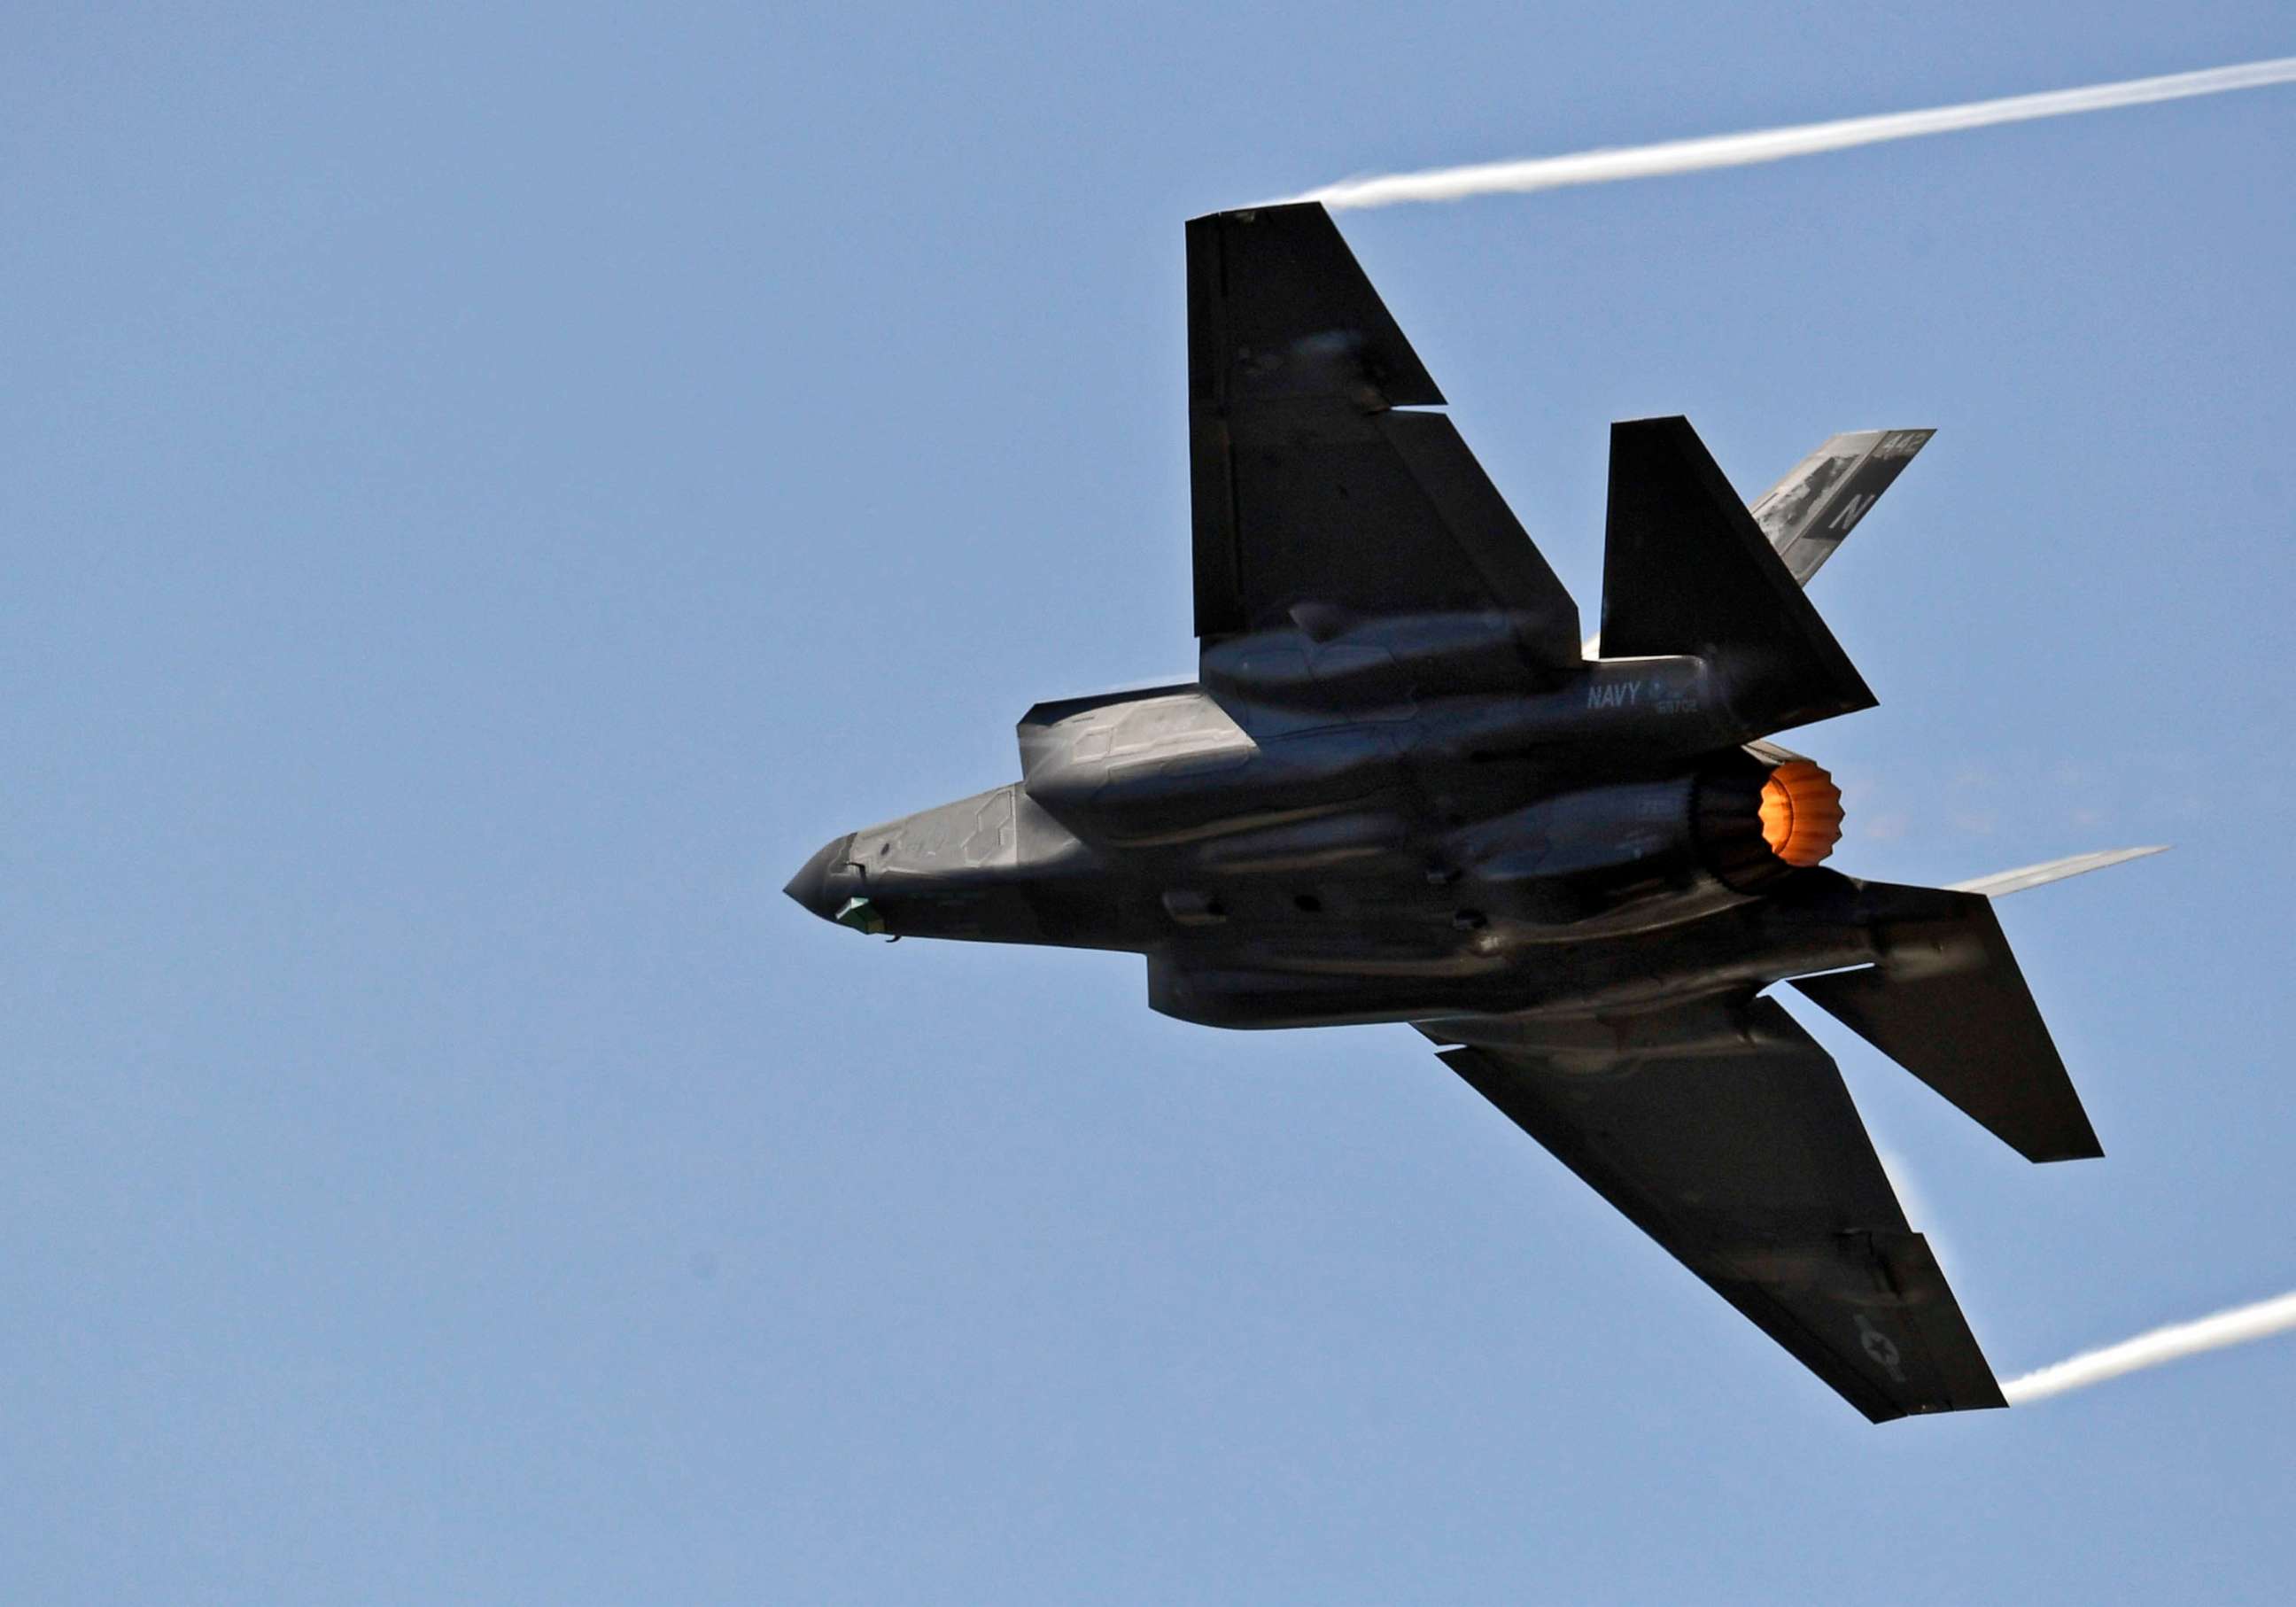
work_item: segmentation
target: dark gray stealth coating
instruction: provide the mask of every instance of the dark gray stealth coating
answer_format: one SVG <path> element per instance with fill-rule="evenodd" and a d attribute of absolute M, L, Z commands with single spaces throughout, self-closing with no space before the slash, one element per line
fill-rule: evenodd
<path fill-rule="evenodd" d="M 1833 1061 L 1764 989 L 1788 980 L 2024 1153 L 2038 1160 L 2098 1154 L 2095 1138 L 1984 897 L 1866 882 L 1779 857 L 1759 816 L 1765 782 L 1791 755 L 1761 739 L 1875 701 L 1800 588 L 1930 437 L 1923 430 L 1836 435 L 1748 509 L 1684 419 L 1614 425 L 1600 644 L 1582 646 L 1579 613 L 1444 414 L 1439 391 L 1319 205 L 1214 214 L 1186 225 L 1196 681 L 1039 703 L 1019 724 L 1021 780 L 832 840 L 790 881 L 789 896 L 822 917 L 892 935 L 1071 946 L 1144 955 L 1152 1007 L 1187 1021 L 1242 1029 L 1408 1021 L 1438 1043 L 1445 1063 L 1826 1383 L 1873 1420 L 2005 1404 L 1927 1242 L 1907 1223 Z"/>

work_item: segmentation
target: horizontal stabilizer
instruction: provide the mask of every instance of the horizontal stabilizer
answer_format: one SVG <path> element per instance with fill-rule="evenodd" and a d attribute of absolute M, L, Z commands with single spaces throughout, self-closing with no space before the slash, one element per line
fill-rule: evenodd
<path fill-rule="evenodd" d="M 1687 422 L 1672 417 L 1618 422 L 1612 428 L 1600 647 L 1606 659 L 1689 654 L 1709 660 L 1720 676 L 1742 737 L 1752 737 L 1873 706 L 1876 701 Z"/>
<path fill-rule="evenodd" d="M 1935 431 L 1928 430 L 1859 430 L 1831 437 L 1749 507 L 1751 513 L 1797 581 L 1805 586 Z"/>
<path fill-rule="evenodd" d="M 1997 898 L 2166 851 L 2169 845 L 2156 845 L 2091 852 L 1980 877 L 1954 884 L 1947 890 Z"/>
<path fill-rule="evenodd" d="M 1876 933 L 1882 957 L 1874 966 L 1796 980 L 1792 985 L 2021 1154 L 2035 1162 L 2099 1157 L 2103 1150 L 1987 898 L 1971 892 L 1873 884 L 1863 890 L 1881 902 Z"/>

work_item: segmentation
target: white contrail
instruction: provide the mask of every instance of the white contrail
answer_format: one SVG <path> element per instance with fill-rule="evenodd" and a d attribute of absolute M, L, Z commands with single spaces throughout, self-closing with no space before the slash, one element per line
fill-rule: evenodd
<path fill-rule="evenodd" d="M 2219 1348 L 2239 1344 L 2296 1328 L 2296 1291 L 2191 1321 L 2157 1329 L 2126 1341 L 2082 1354 L 2001 1383 L 2002 1392 L 2013 1406 L 2095 1384 L 2120 1375 Z"/>
<path fill-rule="evenodd" d="M 1887 141 L 2233 91 L 2296 81 L 2296 56 L 2202 70 L 1936 108 L 1557 156 L 1346 179 L 1294 198 L 1340 209 L 1370 208 L 1403 202 L 1451 201 L 1479 195 L 1603 183 L 1768 161 Z"/>

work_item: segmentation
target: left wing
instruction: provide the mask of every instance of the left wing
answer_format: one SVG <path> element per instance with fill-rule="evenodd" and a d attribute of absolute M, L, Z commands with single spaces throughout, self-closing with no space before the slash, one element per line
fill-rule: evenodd
<path fill-rule="evenodd" d="M 1509 1017 L 1424 1023 L 1420 1029 L 1449 1047 L 1440 1057 L 1496 1107 L 1872 1421 L 2007 1404 L 1924 1239 L 1910 1228 L 1833 1061 L 1774 1000 L 1718 996 L 1662 1010 L 1562 1022 Z"/>
<path fill-rule="evenodd" d="M 1308 202 L 1209 215 L 1186 225 L 1196 635 L 1206 639 L 1300 622 L 1300 609 L 1365 618 L 1412 613 L 1506 611 L 1534 662 L 1578 663 L 1578 611 L 1445 414 L 1400 410 L 1444 399 L 1320 204 Z"/>

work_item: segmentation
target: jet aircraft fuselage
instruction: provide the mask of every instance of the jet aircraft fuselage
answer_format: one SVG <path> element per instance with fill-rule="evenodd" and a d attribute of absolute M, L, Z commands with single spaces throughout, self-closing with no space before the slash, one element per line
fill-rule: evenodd
<path fill-rule="evenodd" d="M 1021 721 L 1022 781 L 865 830 L 825 846 L 790 888 L 810 910 L 898 934 L 1126 950 L 1149 956 L 1152 1007 L 1186 1020 L 1232 1027 L 1306 1026 L 1642 1002 L 1693 988 L 1758 981 L 1873 960 L 1873 944 L 1849 908 L 1774 907 L 1764 893 L 1793 878 L 1763 834 L 1762 793 L 1782 754 L 1718 744 L 1731 726 L 1712 665 L 1688 655 L 1595 661 L 1526 690 L 1501 621 L 1488 626 L 1495 685 L 1483 692 L 1414 679 L 1412 646 L 1435 637 L 1454 651 L 1464 631 L 1410 621 L 1332 635 L 1266 632 L 1206 658 L 1205 676 L 1225 698 L 1190 685 L 1040 704 Z"/>

